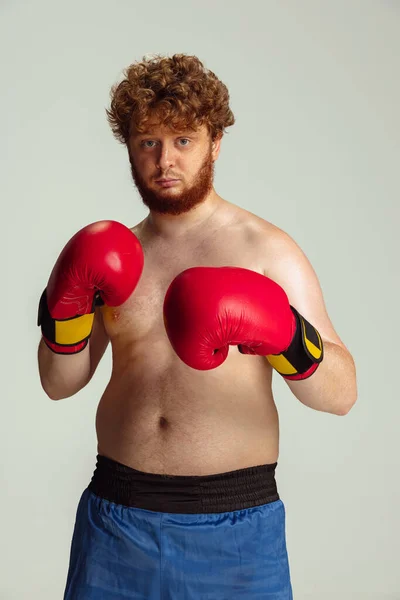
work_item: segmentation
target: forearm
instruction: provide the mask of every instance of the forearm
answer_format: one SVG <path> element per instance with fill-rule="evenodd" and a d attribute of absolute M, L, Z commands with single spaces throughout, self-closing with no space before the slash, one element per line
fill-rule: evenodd
<path fill-rule="evenodd" d="M 89 343 L 84 350 L 76 354 L 71 354 L 63 355 L 52 352 L 46 345 L 43 338 L 39 344 L 38 353 L 38 362 L 40 378 L 43 389 L 51 399 L 56 400 L 67 398 L 73 396 L 88 383 L 90 372 L 90 364 Z"/>
<path fill-rule="evenodd" d="M 356 371 L 354 362 L 350 353 L 337 344 L 324 342 L 324 358 L 315 373 L 307 379 L 298 381 L 285 380 L 289 387 L 298 400 L 307 406 L 316 410 L 338 415 L 346 415 L 356 401 L 357 397 Z"/>

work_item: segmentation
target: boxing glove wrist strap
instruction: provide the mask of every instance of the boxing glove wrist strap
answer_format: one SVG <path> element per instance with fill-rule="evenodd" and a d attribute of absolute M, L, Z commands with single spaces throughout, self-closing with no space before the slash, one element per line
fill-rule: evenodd
<path fill-rule="evenodd" d="M 43 337 L 46 344 L 50 349 L 56 353 L 65 354 L 74 354 L 83 350 L 87 344 L 93 328 L 94 315 L 95 305 L 103 303 L 100 298 L 100 303 L 95 295 L 90 313 L 60 320 L 53 318 L 50 314 L 47 301 L 47 290 L 45 289 L 40 299 L 37 324 L 41 327 Z"/>
<path fill-rule="evenodd" d="M 285 351 L 278 355 L 268 355 L 267 359 L 274 369 L 283 376 L 286 380 L 302 380 L 311 376 L 316 370 L 323 359 L 323 343 L 320 335 L 314 327 L 291 306 L 291 308 L 296 320 L 296 328 L 294 336 L 290 345 Z"/>

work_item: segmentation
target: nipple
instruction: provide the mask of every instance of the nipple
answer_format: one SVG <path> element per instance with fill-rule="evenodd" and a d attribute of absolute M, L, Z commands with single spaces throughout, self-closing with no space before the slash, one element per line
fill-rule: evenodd
<path fill-rule="evenodd" d="M 120 313 L 117 309 L 113 309 L 112 312 L 112 320 L 114 321 L 118 321 L 120 317 Z"/>
<path fill-rule="evenodd" d="M 120 317 L 120 313 L 118 309 L 113 307 L 107 306 L 107 304 L 104 308 L 104 316 L 107 321 L 116 322 L 118 321 Z"/>

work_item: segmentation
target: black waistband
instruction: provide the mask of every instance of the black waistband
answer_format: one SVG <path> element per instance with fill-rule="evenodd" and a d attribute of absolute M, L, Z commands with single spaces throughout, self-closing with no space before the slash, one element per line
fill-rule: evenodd
<path fill-rule="evenodd" d="M 225 473 L 202 476 L 176 476 L 147 473 L 139 471 L 98 454 L 96 467 L 89 488 L 95 495 L 117 504 L 161 512 L 198 514 L 203 513 L 229 512 L 273 502 L 279 499 L 275 478 L 276 463 L 250 467 Z"/>

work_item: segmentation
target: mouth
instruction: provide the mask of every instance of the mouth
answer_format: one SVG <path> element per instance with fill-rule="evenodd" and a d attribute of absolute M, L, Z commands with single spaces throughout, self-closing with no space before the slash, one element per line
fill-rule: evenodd
<path fill-rule="evenodd" d="M 159 186 L 164 187 L 171 187 L 178 183 L 179 181 L 179 179 L 159 179 L 161 180 L 156 180 L 156 182 Z"/>
<path fill-rule="evenodd" d="M 166 178 L 162 179 L 156 180 L 156 183 L 165 183 L 174 181 L 178 181 L 178 179 L 171 179 L 171 178 L 169 179 Z"/>

